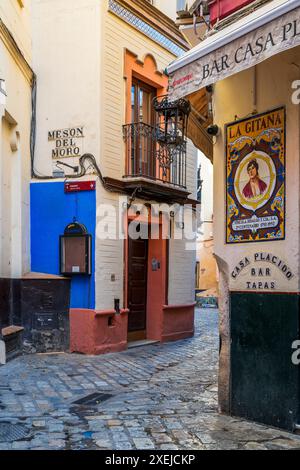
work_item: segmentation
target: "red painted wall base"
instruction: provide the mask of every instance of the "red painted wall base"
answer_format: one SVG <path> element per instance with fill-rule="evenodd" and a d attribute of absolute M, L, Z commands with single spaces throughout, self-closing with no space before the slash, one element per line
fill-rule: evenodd
<path fill-rule="evenodd" d="M 115 310 L 100 311 L 81 309 L 70 309 L 70 351 L 76 353 L 81 353 L 89 355 L 97 355 L 114 352 L 118 352 L 127 349 L 128 310 L 121 310 L 121 314 L 116 314 Z"/>
<path fill-rule="evenodd" d="M 115 352 L 119 352 L 127 349 L 128 321 L 128 309 L 121 310 L 121 314 L 116 314 L 115 310 L 100 311 L 84 309 L 70 309 L 70 351 L 74 353 L 81 353 L 89 355 L 97 355 Z M 162 342 L 174 341 L 194 336 L 194 308 L 196 303 L 185 305 L 165 305 L 160 310 L 160 314 L 156 316 L 156 333 L 155 337 L 147 332 L 147 339 L 156 339 Z"/>
<path fill-rule="evenodd" d="M 173 341 L 190 337 L 194 336 L 194 311 L 196 303 L 185 305 L 167 305 L 163 306 L 163 328 L 161 336 L 161 342 Z"/>

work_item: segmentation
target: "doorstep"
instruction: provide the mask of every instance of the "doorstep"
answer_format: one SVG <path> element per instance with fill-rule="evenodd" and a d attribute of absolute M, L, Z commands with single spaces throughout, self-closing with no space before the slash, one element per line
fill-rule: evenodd
<path fill-rule="evenodd" d="M 155 344 L 159 343 L 159 341 L 155 340 L 146 340 L 147 339 L 143 340 L 133 341 L 127 343 L 127 348 L 130 349 L 138 347 L 140 347 Z"/>

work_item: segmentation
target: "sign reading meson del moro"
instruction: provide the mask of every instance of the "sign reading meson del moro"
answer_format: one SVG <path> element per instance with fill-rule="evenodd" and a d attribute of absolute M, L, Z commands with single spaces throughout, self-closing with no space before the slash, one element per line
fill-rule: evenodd
<path fill-rule="evenodd" d="M 227 214 L 226 243 L 232 243 L 251 242 L 280 240 L 285 238 L 285 108 L 281 108 L 232 123 L 226 126 L 227 176 Z"/>
<path fill-rule="evenodd" d="M 70 157 L 80 157 L 82 154 L 82 139 L 84 135 L 83 127 L 75 127 L 71 128 L 49 131 L 48 134 L 48 141 L 54 143 L 54 148 L 52 148 L 52 158 L 54 159 Z"/>

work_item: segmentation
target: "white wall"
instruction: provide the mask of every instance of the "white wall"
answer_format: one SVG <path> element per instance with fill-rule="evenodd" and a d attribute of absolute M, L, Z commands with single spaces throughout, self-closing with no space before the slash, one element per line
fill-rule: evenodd
<path fill-rule="evenodd" d="M 153 0 L 153 5 L 158 9 L 168 16 L 169 16 L 174 22 L 177 16 L 176 14 L 177 10 L 177 0 Z"/>
<path fill-rule="evenodd" d="M 102 2 L 91 0 L 33 0 L 33 66 L 37 75 L 37 131 L 35 165 L 36 172 L 40 175 L 52 175 L 52 155 L 53 143 L 48 141 L 48 132 L 53 130 L 84 126 L 84 138 L 80 143 L 83 152 L 93 153 L 99 161 L 100 151 L 100 111 L 101 107 L 100 94 L 101 50 L 101 27 L 100 6 Z M 66 163 L 76 164 L 76 161 L 67 159 Z"/>

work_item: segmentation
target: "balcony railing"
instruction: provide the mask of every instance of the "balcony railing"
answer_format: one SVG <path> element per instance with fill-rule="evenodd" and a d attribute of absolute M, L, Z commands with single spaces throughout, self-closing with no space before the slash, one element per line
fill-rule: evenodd
<path fill-rule="evenodd" d="M 143 177 L 154 180 L 162 181 L 179 187 L 186 188 L 186 142 L 173 147 L 167 146 L 160 141 L 161 134 L 160 129 L 144 123 L 135 123 L 123 125 L 123 134 L 126 145 L 126 177 Z"/>

